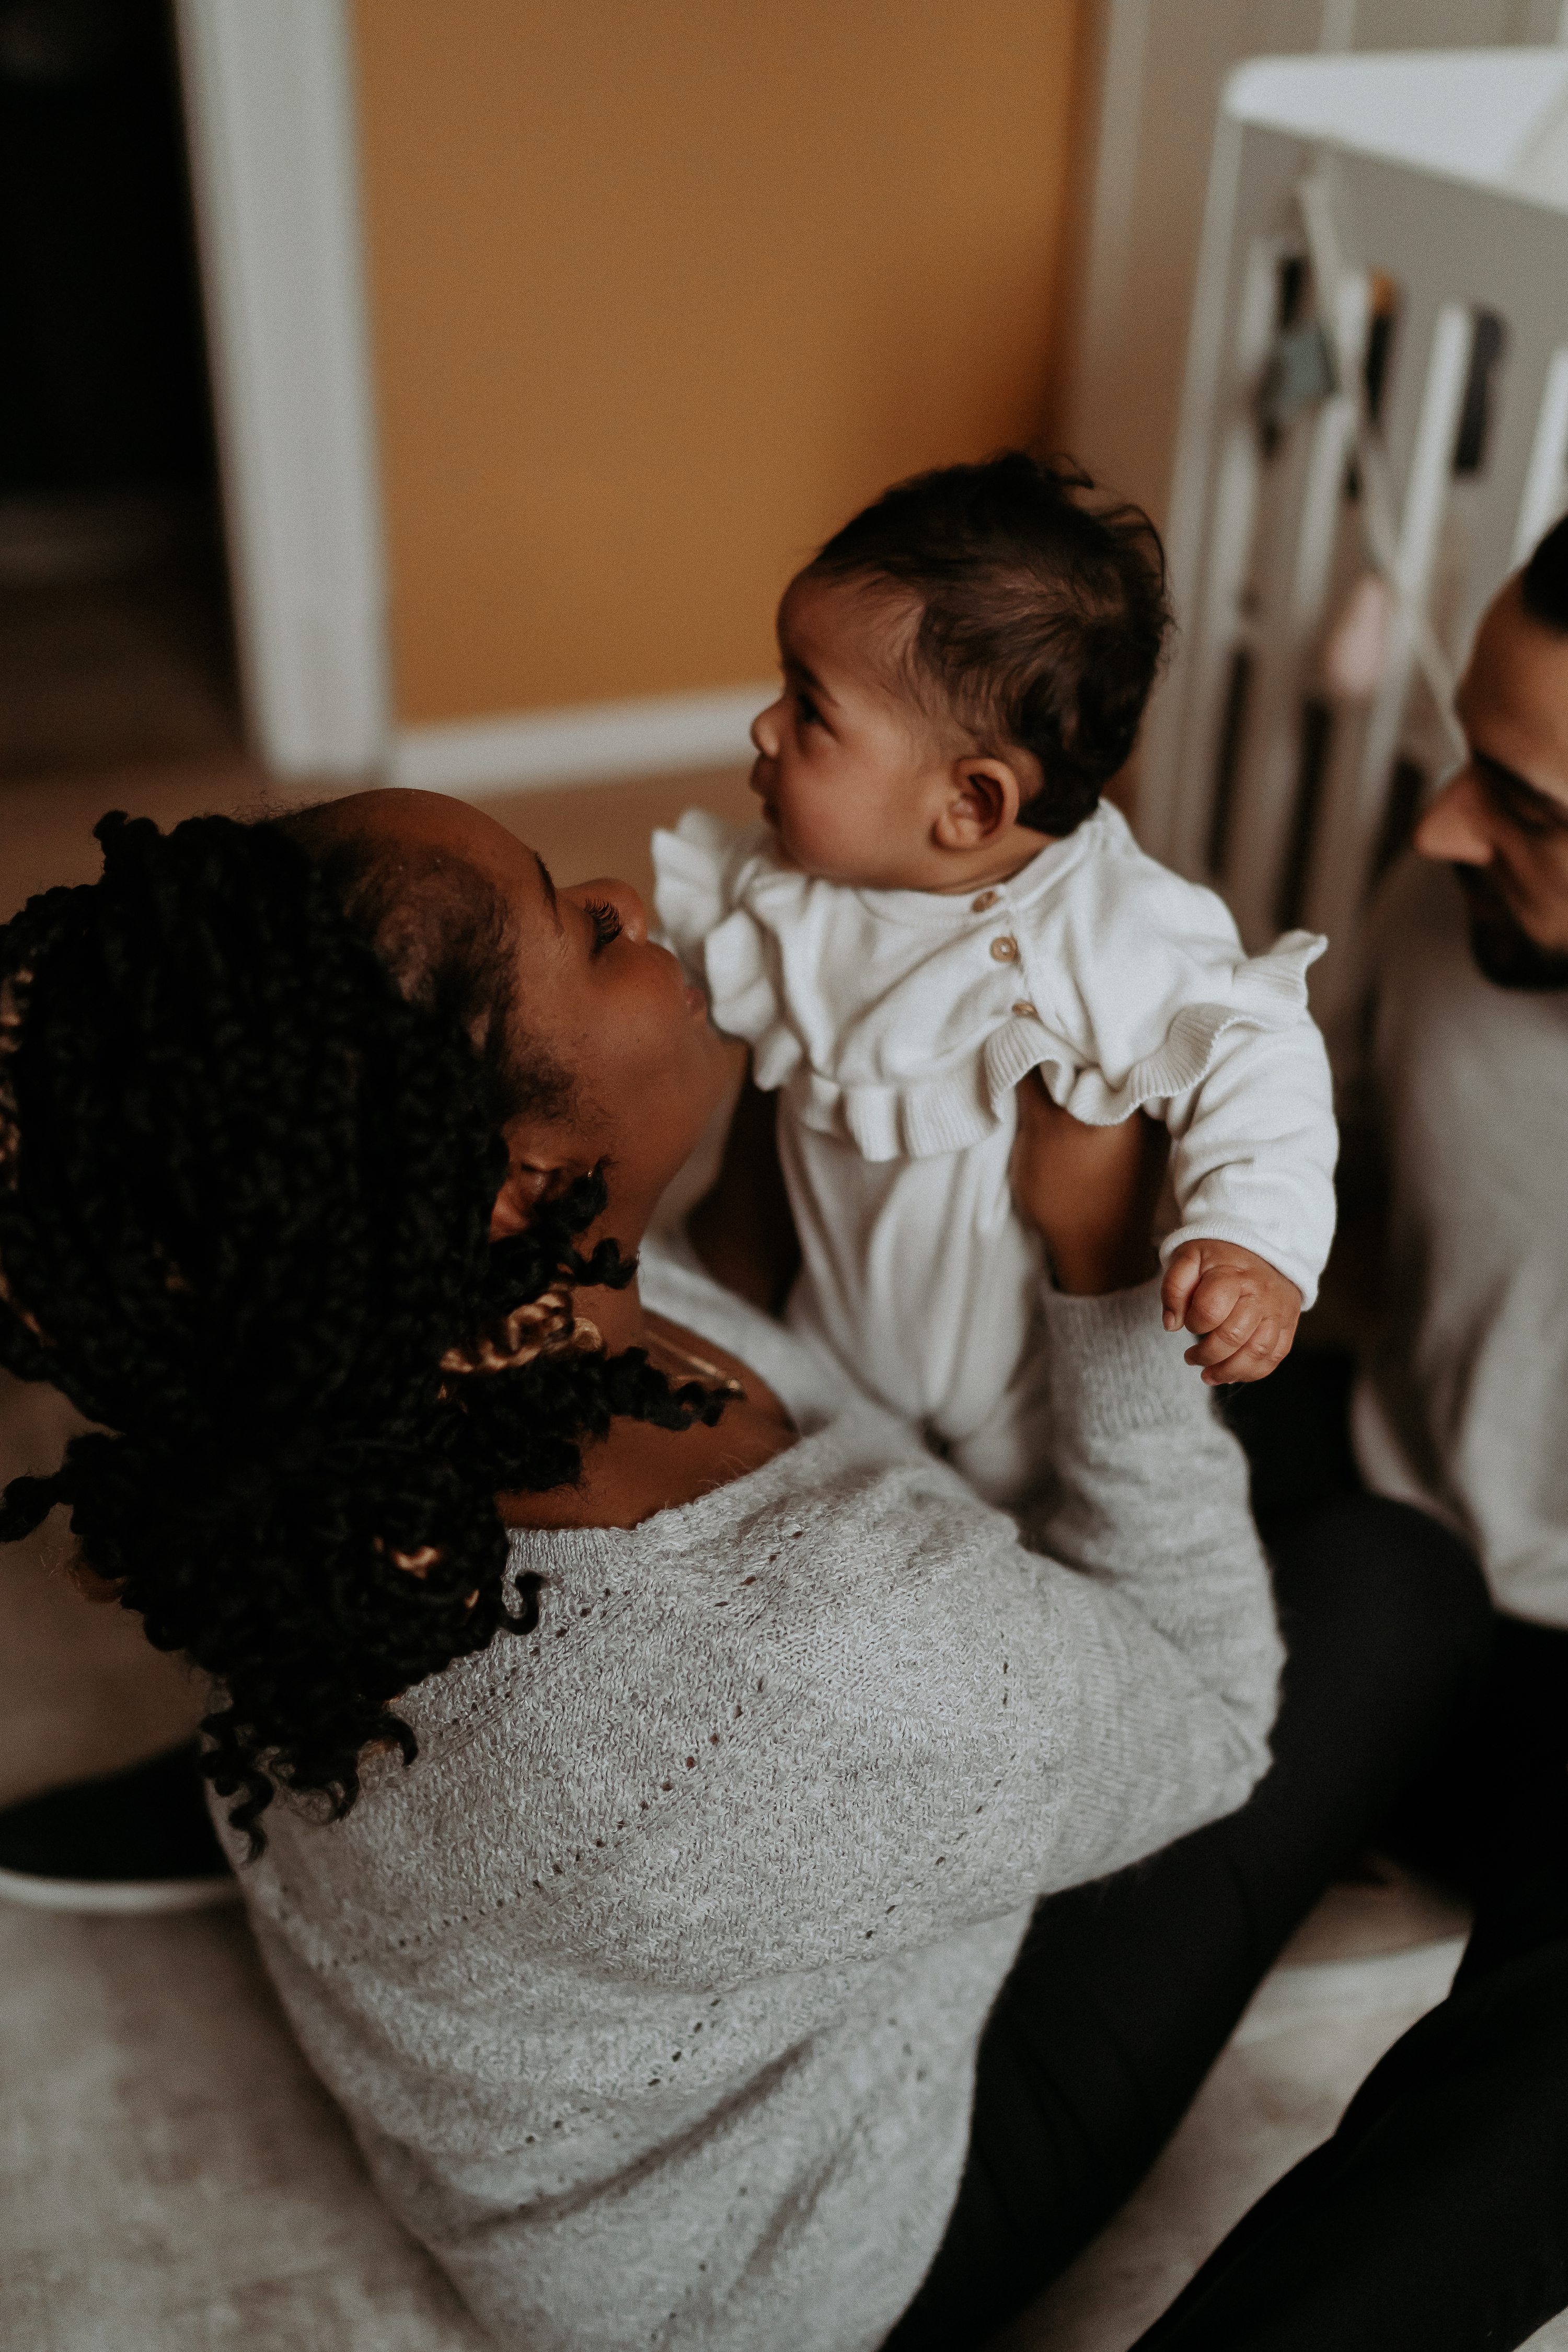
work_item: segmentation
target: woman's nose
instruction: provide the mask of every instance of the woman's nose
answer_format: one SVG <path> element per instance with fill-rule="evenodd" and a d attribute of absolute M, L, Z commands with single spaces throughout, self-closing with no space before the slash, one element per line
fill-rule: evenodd
<path fill-rule="evenodd" d="M 620 878 L 605 877 L 573 885 L 567 894 L 578 902 L 610 903 L 620 919 L 623 935 L 637 944 L 645 942 L 647 935 L 647 912 L 640 895 L 631 884 Z"/>
<path fill-rule="evenodd" d="M 1496 848 L 1486 818 L 1486 807 L 1472 767 L 1467 762 L 1438 793 L 1418 821 L 1412 842 L 1419 855 L 1437 862 L 1482 866 L 1490 864 Z"/>

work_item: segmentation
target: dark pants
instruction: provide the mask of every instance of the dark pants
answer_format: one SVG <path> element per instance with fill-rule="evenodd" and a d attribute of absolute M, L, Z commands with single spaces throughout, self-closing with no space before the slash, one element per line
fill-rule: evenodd
<path fill-rule="evenodd" d="M 1271 1771 L 1242 1811 L 1186 1838 L 1135 1869 L 1043 1902 L 981 2041 L 970 2155 L 948 2231 L 921 2294 L 888 2340 L 890 2352 L 978 2347 L 1054 2279 L 1124 2200 L 1169 2137 L 1279 1949 L 1331 1877 L 1366 1841 L 1473 1699 L 1486 1670 L 1492 1615 L 1468 1551 L 1422 1513 L 1350 1494 L 1274 1539 L 1277 1587 L 1289 1654 Z"/>
<path fill-rule="evenodd" d="M 1043 1905 L 983 2042 L 970 2160 L 949 2231 L 923 2291 L 889 2343 L 976 2347 L 1057 2274 L 1124 2199 L 1179 2116 L 1254 1983 L 1331 1870 L 1369 1832 L 1479 1900 L 1478 1922 L 1451 1996 L 1392 2048 L 1354 2098 L 1337 2133 L 1261 2199 L 1132 2352 L 1512 2352 L 1568 2301 L 1568 1634 L 1490 1615 L 1467 1553 L 1430 1520 L 1360 1495 L 1346 1433 L 1347 1361 L 1295 1356 L 1268 1384 L 1230 1394 L 1230 1412 L 1253 1461 L 1255 1509 L 1278 1560 L 1281 1613 L 1291 1652 L 1271 1774 L 1241 1814 L 1181 1843 L 1140 1870 Z"/>
<path fill-rule="evenodd" d="M 1332 2138 L 1287 2174 L 1246 2216 L 1134 2352 L 1513 2352 L 1568 2301 L 1568 1633 L 1499 1616 L 1484 1683 L 1379 1832 L 1394 1852 L 1447 1880 L 1479 1904 L 1476 1926 L 1450 1996 L 1395 2044 L 1362 2086 Z M 1273 1381 L 1237 1395 L 1233 1410 L 1255 1463 L 1255 1501 L 1266 1524 L 1298 1518 L 1310 1493 L 1353 1486 L 1342 1406 L 1350 1368 L 1307 1357 L 1283 1367 L 1292 1377 L 1272 1399 Z"/>
<path fill-rule="evenodd" d="M 1451 1995 L 1394 2045 L 1362 2086 L 1333 2137 L 1288 2173 L 1240 2222 L 1134 2352 L 1511 2352 L 1568 2303 L 1568 1874 L 1559 1863 L 1486 1901 Z"/>

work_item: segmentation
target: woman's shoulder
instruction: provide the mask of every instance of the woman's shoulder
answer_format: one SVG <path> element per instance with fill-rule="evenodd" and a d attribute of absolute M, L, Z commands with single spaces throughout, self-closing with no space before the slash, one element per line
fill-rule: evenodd
<path fill-rule="evenodd" d="M 663 1681 L 689 1702 L 712 1676 L 731 1676 L 737 1643 L 784 1640 L 796 1677 L 834 1679 L 848 1651 L 879 1650 L 888 1640 L 887 1614 L 903 1622 L 912 1596 L 970 1570 L 966 1619 L 986 1614 L 974 1563 L 1017 1548 L 1014 1525 L 979 1498 L 896 1417 L 867 1401 L 842 1412 L 757 1468 L 630 1526 L 511 1527 L 508 1536 L 513 1578 L 538 1580 L 539 1623 L 523 1640 L 500 1642 L 426 1680 L 401 1703 L 425 1749 L 430 1738 L 467 1737 L 500 1709 L 605 1708 L 622 1680 L 646 1703 Z M 603 1638 L 611 1644 L 596 1661 L 591 1688 L 573 1699 L 579 1652 Z"/>

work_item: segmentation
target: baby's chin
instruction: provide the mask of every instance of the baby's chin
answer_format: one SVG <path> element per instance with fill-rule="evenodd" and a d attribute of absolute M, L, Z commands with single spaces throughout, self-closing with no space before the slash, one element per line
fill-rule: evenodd
<path fill-rule="evenodd" d="M 801 856 L 794 840 L 781 820 L 776 807 L 764 802 L 761 814 L 772 835 L 773 853 L 779 864 L 788 869 L 803 873 L 816 878 L 837 879 Z"/>

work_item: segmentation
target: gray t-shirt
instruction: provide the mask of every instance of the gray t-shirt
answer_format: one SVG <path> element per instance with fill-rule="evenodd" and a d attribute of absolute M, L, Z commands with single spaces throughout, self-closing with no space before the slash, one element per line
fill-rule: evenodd
<path fill-rule="evenodd" d="M 375 1759 L 360 1804 L 332 1827 L 282 1801 L 268 1812 L 268 1853 L 242 1880 L 264 1952 L 302 2044 L 350 2116 L 382 2191 L 500 2343 L 533 2352 L 870 2352 L 914 2294 L 942 2237 L 966 2152 L 976 2040 L 1039 1895 L 1115 1870 L 1238 1804 L 1265 1768 L 1279 1649 L 1237 1452 L 1160 1320 L 1154 1286 L 1103 1301 L 1050 1297 L 1058 1489 L 1038 1529 L 1044 1559 L 883 1409 L 847 1396 L 809 1348 L 717 1287 L 677 1250 L 645 1253 L 646 1298 L 749 1360 L 784 1396 L 802 1437 L 761 1470 L 633 1528 L 518 1534 L 516 1564 L 545 1577 L 539 1631 L 450 1666 L 402 1702 L 421 1747 L 413 1769 Z"/>
<path fill-rule="evenodd" d="M 1391 1213 L 1387 1323 L 1355 1398 L 1355 1440 L 1363 1473 L 1375 1490 L 1423 1504 L 1475 1544 L 1499 1606 L 1528 1620 L 1568 1627 L 1568 994 L 1508 991 L 1484 979 L 1470 958 L 1463 896 L 1447 869 L 1414 858 L 1394 874 L 1375 911 L 1369 942 L 1373 980 L 1371 1072 L 1389 1171 Z"/>

